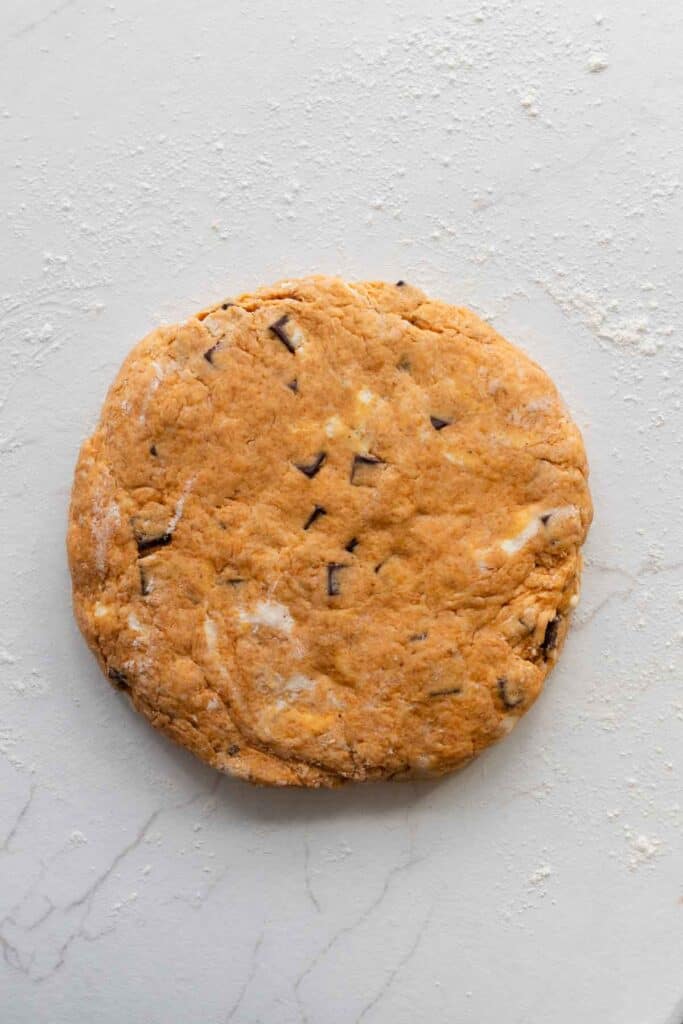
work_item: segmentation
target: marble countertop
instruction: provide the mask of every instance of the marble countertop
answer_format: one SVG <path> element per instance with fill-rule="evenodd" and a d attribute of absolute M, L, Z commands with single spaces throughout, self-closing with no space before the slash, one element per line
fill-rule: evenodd
<path fill-rule="evenodd" d="M 0 299 L 0 503 L 2 562 L 0 657 L 0 1018 L 4 1024 L 350 1024 L 437 1022 L 464 1024 L 679 1024 L 683 1017 L 683 889 L 681 779 L 683 766 L 681 450 L 682 8 L 667 0 L 519 3 L 491 0 L 381 4 L 358 0 L 164 3 L 160 0 L 6 0 L 0 11 L 2 280 Z M 176 320 L 230 292 L 317 270 L 353 278 L 407 278 L 435 295 L 476 309 L 550 371 L 586 436 L 596 510 L 576 625 L 544 695 L 512 736 L 457 776 L 438 783 L 369 786 L 329 792 L 260 791 L 214 773 L 149 729 L 103 681 L 72 620 L 63 538 L 71 477 L 79 443 L 94 424 L 108 383 L 133 342 L 158 322 Z"/>

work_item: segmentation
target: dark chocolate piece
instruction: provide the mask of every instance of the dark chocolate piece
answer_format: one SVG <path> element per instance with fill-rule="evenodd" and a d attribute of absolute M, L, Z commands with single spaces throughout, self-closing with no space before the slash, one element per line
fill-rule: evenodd
<path fill-rule="evenodd" d="M 430 416 L 430 421 L 435 430 L 439 431 L 450 425 L 453 421 L 434 416 Z"/>
<path fill-rule="evenodd" d="M 296 468 L 306 476 L 309 478 L 315 477 L 326 460 L 326 452 L 321 452 L 309 463 L 295 463 Z"/>
<path fill-rule="evenodd" d="M 289 320 L 289 316 L 286 314 L 269 326 L 269 330 L 278 338 L 291 354 L 295 354 L 296 349 L 289 337 L 284 329 Z"/>
<path fill-rule="evenodd" d="M 460 694 L 462 691 L 460 687 L 453 687 L 455 688 L 444 689 L 430 692 L 428 695 L 431 698 L 447 696 L 453 695 Z"/>
<path fill-rule="evenodd" d="M 323 506 L 315 505 L 313 510 L 304 524 L 303 529 L 307 530 L 315 523 L 317 519 L 327 514 L 327 510 Z"/>
<path fill-rule="evenodd" d="M 295 378 L 286 385 L 293 393 L 298 393 L 298 380 Z"/>
<path fill-rule="evenodd" d="M 327 596 L 339 596 L 340 592 L 340 582 L 338 577 L 341 570 L 347 567 L 343 564 L 337 563 L 329 563 L 327 567 Z"/>
<path fill-rule="evenodd" d="M 226 310 L 231 307 L 235 305 L 234 303 L 230 302 L 226 302 L 221 305 L 221 309 L 225 311 Z"/>
<path fill-rule="evenodd" d="M 125 690 L 130 689 L 130 683 L 125 673 L 114 667 L 109 666 L 107 672 L 108 679 L 115 684 L 118 689 Z"/>
<path fill-rule="evenodd" d="M 213 365 L 213 357 L 215 353 L 220 347 L 220 342 L 218 342 L 215 344 L 203 354 L 206 361 Z"/>
<path fill-rule="evenodd" d="M 401 279 L 396 282 L 396 287 L 401 287 L 405 286 L 406 283 L 405 280 Z"/>
<path fill-rule="evenodd" d="M 546 513 L 548 514 L 543 514 L 539 517 L 541 522 L 544 526 L 547 525 L 547 524 L 551 517 L 552 513 Z"/>
<path fill-rule="evenodd" d="M 557 644 L 558 635 L 560 620 L 560 616 L 558 614 L 548 622 L 546 628 L 543 640 L 540 649 L 545 660 L 553 649 L 554 650 Z"/>
<path fill-rule="evenodd" d="M 240 753 L 240 747 L 236 744 L 232 744 L 228 747 L 227 752 L 228 756 L 233 757 Z"/>
<path fill-rule="evenodd" d="M 140 587 L 142 596 L 146 596 L 151 592 L 150 579 L 147 573 L 144 565 L 144 561 L 139 561 L 138 565 L 140 578 Z"/>
<path fill-rule="evenodd" d="M 158 457 L 158 451 L 155 444 L 152 444 L 149 449 L 150 454 L 154 457 Z"/>
<path fill-rule="evenodd" d="M 410 642 L 415 642 L 425 640 L 427 637 L 427 632 L 422 632 L 410 636 L 409 639 Z"/>
<path fill-rule="evenodd" d="M 140 536 L 136 534 L 136 539 L 138 555 L 150 552 L 158 548 L 166 546 L 171 543 L 173 536 L 171 532 L 164 532 L 163 534 L 153 537 Z"/>
<path fill-rule="evenodd" d="M 218 572 L 216 578 L 216 583 L 223 586 L 236 586 L 247 581 L 239 575 L 239 571 L 234 565 L 226 564 Z"/>
<path fill-rule="evenodd" d="M 502 702 L 507 709 L 512 709 L 522 703 L 524 697 L 520 694 L 516 695 L 508 689 L 509 683 L 506 677 L 500 677 L 497 681 L 498 690 Z"/>
<path fill-rule="evenodd" d="M 355 454 L 353 458 L 350 477 L 350 482 L 354 484 L 354 478 L 359 467 L 368 466 L 374 466 L 385 465 L 384 460 L 372 455 L 361 455 Z"/>
<path fill-rule="evenodd" d="M 358 538 L 354 537 L 345 545 L 345 550 L 350 553 L 354 551 L 358 544 L 359 543 Z"/>

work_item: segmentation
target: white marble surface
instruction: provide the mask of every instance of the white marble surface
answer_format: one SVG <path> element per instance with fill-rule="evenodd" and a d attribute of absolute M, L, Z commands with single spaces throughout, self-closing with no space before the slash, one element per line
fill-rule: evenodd
<path fill-rule="evenodd" d="M 683 767 L 681 455 L 682 9 L 674 0 L 548 2 L 356 0 L 171 3 L 167 0 L 4 0 L 0 12 L 1 251 L 0 502 L 2 553 L 0 664 L 0 1016 L 2 1024 L 227 1024 L 455 1023 L 460 1024 L 679 1024 L 683 991 L 683 892 L 681 774 Z M 596 507 L 582 604 L 561 664 L 535 709 L 509 739 L 461 775 L 438 784 L 378 786 L 327 793 L 258 791 L 213 773 L 151 731 L 103 682 L 71 619 L 63 539 L 72 468 L 80 441 L 93 424 L 107 385 L 130 345 L 160 319 L 172 320 L 232 291 L 316 269 L 352 277 L 407 278 L 439 296 L 474 306 L 551 371 L 586 435 Z"/>

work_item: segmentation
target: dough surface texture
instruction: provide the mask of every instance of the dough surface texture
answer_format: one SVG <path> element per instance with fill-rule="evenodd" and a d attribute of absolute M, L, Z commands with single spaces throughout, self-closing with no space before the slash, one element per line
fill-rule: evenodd
<path fill-rule="evenodd" d="M 583 442 L 553 384 L 539 367 L 469 310 L 432 300 L 409 284 L 355 283 L 315 276 L 279 283 L 219 304 L 178 325 L 156 328 L 131 351 L 109 392 L 97 428 L 81 449 L 73 489 L 68 540 L 75 611 L 81 629 L 109 679 L 153 725 L 220 770 L 259 783 L 318 787 L 356 780 L 438 775 L 456 769 L 509 731 L 537 698 L 562 646 L 579 588 L 580 552 L 592 515 Z"/>

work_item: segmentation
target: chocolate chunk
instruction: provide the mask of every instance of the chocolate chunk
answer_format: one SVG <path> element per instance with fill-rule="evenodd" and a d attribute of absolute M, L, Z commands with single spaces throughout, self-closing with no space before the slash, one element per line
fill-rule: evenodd
<path fill-rule="evenodd" d="M 234 306 L 235 304 L 231 302 L 226 302 L 221 305 L 221 309 L 225 311 L 229 308 Z"/>
<path fill-rule="evenodd" d="M 427 632 L 423 632 L 414 634 L 409 637 L 409 642 L 416 642 L 425 640 L 427 637 Z"/>
<path fill-rule="evenodd" d="M 223 586 L 237 586 L 247 581 L 240 574 L 240 570 L 236 567 L 228 563 L 224 565 L 217 573 L 216 578 L 216 584 Z"/>
<path fill-rule="evenodd" d="M 339 596 L 341 591 L 340 588 L 339 574 L 341 570 L 347 567 L 343 564 L 337 563 L 329 563 L 327 567 L 327 592 L 328 596 Z"/>
<path fill-rule="evenodd" d="M 218 342 L 215 344 L 203 354 L 206 361 L 213 365 L 213 357 L 216 352 L 220 346 L 220 342 Z"/>
<path fill-rule="evenodd" d="M 345 545 L 345 550 L 350 553 L 354 551 L 358 544 L 359 543 L 358 538 L 354 537 Z"/>
<path fill-rule="evenodd" d="M 107 672 L 108 679 L 119 689 L 124 690 L 130 689 L 130 683 L 125 673 L 114 667 L 109 666 Z"/>
<path fill-rule="evenodd" d="M 444 689 L 430 692 L 428 695 L 431 698 L 447 696 L 460 694 L 462 691 L 460 687 L 453 687 L 455 688 Z"/>
<path fill-rule="evenodd" d="M 158 452 L 157 448 L 155 444 L 152 444 L 149 449 L 150 454 L 154 457 L 158 457 Z"/>
<path fill-rule="evenodd" d="M 434 416 L 430 416 L 430 421 L 435 430 L 439 431 L 450 425 L 453 421 Z"/>
<path fill-rule="evenodd" d="M 304 524 L 303 529 L 307 530 L 315 523 L 317 519 L 327 514 L 327 510 L 323 506 L 315 505 L 313 510 Z"/>
<path fill-rule="evenodd" d="M 507 709 L 513 709 L 523 702 L 523 695 L 518 692 L 511 687 L 506 677 L 500 677 L 497 681 L 498 691 L 502 702 Z"/>
<path fill-rule="evenodd" d="M 401 287 L 405 286 L 406 283 L 405 280 L 401 279 L 396 282 L 396 287 Z"/>
<path fill-rule="evenodd" d="M 151 591 L 151 581 L 144 565 L 144 561 L 139 561 L 138 565 L 140 578 L 140 586 L 142 596 L 147 596 Z"/>
<path fill-rule="evenodd" d="M 361 455 L 355 454 L 353 458 L 350 477 L 350 482 L 357 485 L 361 482 L 356 483 L 356 477 L 364 468 L 382 466 L 386 465 L 383 460 L 375 456 L 369 455 Z"/>
<path fill-rule="evenodd" d="M 540 648 L 544 659 L 547 659 L 548 655 L 556 648 L 560 621 L 561 616 L 557 615 L 547 623 L 543 640 Z"/>
<path fill-rule="evenodd" d="M 326 452 L 321 452 L 309 463 L 295 463 L 296 468 L 306 476 L 309 478 L 315 477 L 326 460 Z"/>
<path fill-rule="evenodd" d="M 278 338 L 291 354 L 295 354 L 296 349 L 288 335 L 284 329 L 289 320 L 289 316 L 286 314 L 269 326 L 269 330 Z"/>
<path fill-rule="evenodd" d="M 543 514 L 539 517 L 541 522 L 544 526 L 547 525 L 547 524 L 551 517 L 552 513 L 546 513 L 548 514 Z"/>
<path fill-rule="evenodd" d="M 228 747 L 227 752 L 228 756 L 233 757 L 240 753 L 240 747 L 236 744 L 232 744 Z"/>
<path fill-rule="evenodd" d="M 298 393 L 298 380 L 295 378 L 286 385 L 293 393 Z"/>
<path fill-rule="evenodd" d="M 138 555 L 150 552 L 158 548 L 166 546 L 171 543 L 173 536 L 171 532 L 164 532 L 163 534 L 151 537 L 136 535 L 135 537 L 137 545 Z"/>

